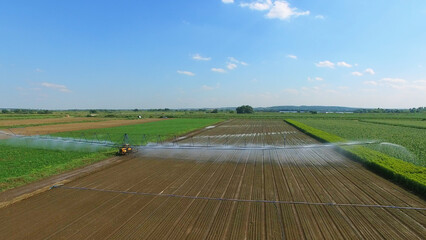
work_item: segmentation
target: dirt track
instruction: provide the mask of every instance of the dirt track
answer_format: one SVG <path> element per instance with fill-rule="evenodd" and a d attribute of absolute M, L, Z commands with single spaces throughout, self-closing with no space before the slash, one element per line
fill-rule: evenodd
<path fill-rule="evenodd" d="M 11 133 L 21 135 L 35 135 L 50 134 L 60 132 L 75 131 L 79 130 L 94 129 L 120 126 L 129 125 L 165 120 L 166 119 L 157 119 L 152 118 L 148 119 L 128 120 L 112 120 L 96 122 L 72 123 L 63 124 L 47 125 L 29 127 L 21 128 L 14 128 L 13 131 L 4 129 L 3 132 Z"/>
<path fill-rule="evenodd" d="M 84 239 L 239 239 L 265 239 L 269 238 L 284 239 L 423 239 L 426 234 L 425 202 L 412 194 L 366 170 L 359 164 L 347 159 L 330 148 L 291 148 L 266 150 L 186 150 L 154 149 L 144 151 L 113 167 L 100 171 L 10 206 L 0 209 L 0 239 L 34 239 L 57 238 Z M 299 146 L 317 142 L 280 121 L 248 121 L 240 120 L 231 122 L 201 133 L 190 139 L 182 140 L 186 143 L 247 145 L 279 145 L 285 141 L 281 132 L 287 132 L 286 143 Z"/>

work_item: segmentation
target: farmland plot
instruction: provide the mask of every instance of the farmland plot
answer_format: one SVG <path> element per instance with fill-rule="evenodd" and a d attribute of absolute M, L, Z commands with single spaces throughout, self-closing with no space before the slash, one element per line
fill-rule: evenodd
<path fill-rule="evenodd" d="M 215 127 L 208 128 L 191 137 L 183 138 L 174 143 L 175 148 L 144 148 L 136 155 L 129 156 L 125 162 L 53 189 L 0 210 L 0 239 L 39 239 L 52 238 L 89 239 L 291 239 L 423 239 L 426 234 L 426 204 L 422 199 L 364 169 L 361 165 L 352 161 L 337 153 L 330 147 L 319 147 L 316 141 L 281 121 L 249 120 L 234 120 Z"/>

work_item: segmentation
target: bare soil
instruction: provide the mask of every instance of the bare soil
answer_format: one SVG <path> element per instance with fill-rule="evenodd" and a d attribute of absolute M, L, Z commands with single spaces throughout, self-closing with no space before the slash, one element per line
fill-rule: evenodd
<path fill-rule="evenodd" d="M 65 117 L 63 118 L 56 118 L 36 119 L 26 119 L 6 120 L 0 120 L 0 127 L 5 126 L 19 126 L 24 125 L 43 124 L 61 123 L 82 122 L 87 121 L 89 122 L 106 120 L 107 119 L 99 118 L 79 117 Z"/>
<path fill-rule="evenodd" d="M 21 128 L 7 129 L 1 131 L 12 134 L 23 135 L 36 135 L 49 134 L 61 132 L 74 131 L 80 130 L 95 129 L 113 127 L 138 124 L 151 122 L 164 120 L 166 119 L 159 119 L 152 118 L 148 119 L 126 120 L 112 120 L 96 122 L 73 123 L 63 124 L 47 125 L 28 127 Z"/>

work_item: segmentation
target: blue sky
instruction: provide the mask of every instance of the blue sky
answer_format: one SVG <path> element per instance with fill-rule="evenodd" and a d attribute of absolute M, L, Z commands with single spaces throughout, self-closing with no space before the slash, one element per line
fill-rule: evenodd
<path fill-rule="evenodd" d="M 301 0 L 254 0 L 116 1 L 53 1 L 0 1 L 0 107 L 58 109 L 81 108 L 185 108 L 238 106 L 244 104 L 255 106 L 298 105 L 327 105 L 361 107 L 405 108 L 426 106 L 426 0 L 403 0 L 329 0 L 325 1 Z"/>

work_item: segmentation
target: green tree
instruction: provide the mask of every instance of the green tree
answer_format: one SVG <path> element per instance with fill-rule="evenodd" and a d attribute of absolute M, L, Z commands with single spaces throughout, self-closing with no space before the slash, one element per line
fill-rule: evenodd
<path fill-rule="evenodd" d="M 237 115 L 238 114 L 250 114 L 254 113 L 254 111 L 252 107 L 248 105 L 243 105 L 241 106 L 236 108 Z"/>

